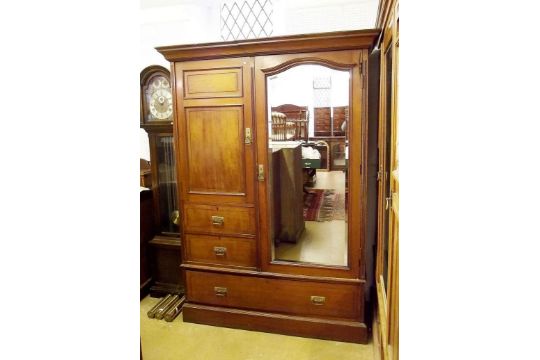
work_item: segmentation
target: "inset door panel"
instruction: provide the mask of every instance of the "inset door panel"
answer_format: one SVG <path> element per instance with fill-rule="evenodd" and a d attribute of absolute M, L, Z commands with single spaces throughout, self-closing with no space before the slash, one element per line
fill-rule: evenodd
<path fill-rule="evenodd" d="M 226 107 L 196 108 L 186 109 L 186 114 L 188 149 L 188 166 L 189 178 L 188 193 L 197 193 L 246 196 L 246 182 L 243 176 L 238 176 L 245 173 L 245 160 L 243 134 L 243 110 L 241 106 Z"/>
<path fill-rule="evenodd" d="M 234 68 L 230 69 L 222 69 L 198 71 L 184 71 L 184 91 L 185 89 L 184 98 L 186 99 L 224 97 L 243 97 L 242 86 L 242 68 Z"/>

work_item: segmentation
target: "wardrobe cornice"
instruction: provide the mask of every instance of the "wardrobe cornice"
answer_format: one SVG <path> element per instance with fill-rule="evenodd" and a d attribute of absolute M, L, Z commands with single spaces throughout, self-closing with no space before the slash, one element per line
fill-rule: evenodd
<path fill-rule="evenodd" d="M 225 42 L 220 42 L 156 47 L 157 51 L 163 55 L 168 61 L 173 62 L 230 57 L 239 57 L 265 55 L 273 55 L 287 53 L 295 53 L 357 49 L 371 49 L 380 34 L 379 29 L 346 31 L 273 37 Z"/>

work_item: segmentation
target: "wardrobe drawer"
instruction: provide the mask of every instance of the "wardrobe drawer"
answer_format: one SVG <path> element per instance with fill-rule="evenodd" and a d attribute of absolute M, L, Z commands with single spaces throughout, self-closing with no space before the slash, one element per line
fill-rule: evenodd
<path fill-rule="evenodd" d="M 192 204 L 184 206 L 185 216 L 185 232 L 203 232 L 215 234 L 249 234 L 254 235 L 256 230 L 255 213 L 254 208 L 208 205 L 195 205 Z"/>
<path fill-rule="evenodd" d="M 247 309 L 294 315 L 315 316 L 320 316 L 333 318 L 361 320 L 361 289 L 359 285 L 353 284 L 336 284 L 268 278 L 192 271 L 186 271 L 187 301 L 191 302 L 212 305 Z"/>
<path fill-rule="evenodd" d="M 256 267 L 256 248 L 255 239 L 251 238 L 238 238 L 219 236 L 200 235 L 186 234 L 184 237 L 185 241 L 186 255 L 186 261 L 190 261 L 202 263 L 223 265 L 225 266 Z"/>

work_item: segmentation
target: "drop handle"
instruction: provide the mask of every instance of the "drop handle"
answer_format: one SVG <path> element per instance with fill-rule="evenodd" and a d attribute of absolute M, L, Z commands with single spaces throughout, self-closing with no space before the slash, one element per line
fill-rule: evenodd
<path fill-rule="evenodd" d="M 326 300 L 326 298 L 322 296 L 311 296 L 311 303 L 314 305 L 324 305 Z"/>
<path fill-rule="evenodd" d="M 214 252 L 216 256 L 225 256 L 227 251 L 226 247 L 221 247 L 215 246 L 213 249 Z"/>
<path fill-rule="evenodd" d="M 212 225 L 217 226 L 223 226 L 224 224 L 224 217 L 220 216 L 213 216 L 211 217 Z"/>
<path fill-rule="evenodd" d="M 245 128 L 245 144 L 252 144 L 252 135 L 251 128 Z"/>
<path fill-rule="evenodd" d="M 221 297 L 225 297 L 227 294 L 227 288 L 225 287 L 214 287 L 214 291 L 216 296 Z"/>

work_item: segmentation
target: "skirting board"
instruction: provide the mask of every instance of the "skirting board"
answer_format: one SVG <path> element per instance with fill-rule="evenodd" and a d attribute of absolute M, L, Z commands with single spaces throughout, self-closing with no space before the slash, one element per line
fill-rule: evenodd
<path fill-rule="evenodd" d="M 344 321 L 276 314 L 242 310 L 229 308 L 207 306 L 190 303 L 185 303 L 183 309 L 183 321 L 201 324 L 273 333 L 329 340 L 367 344 L 368 338 L 367 326 L 363 323 L 351 321 Z"/>

